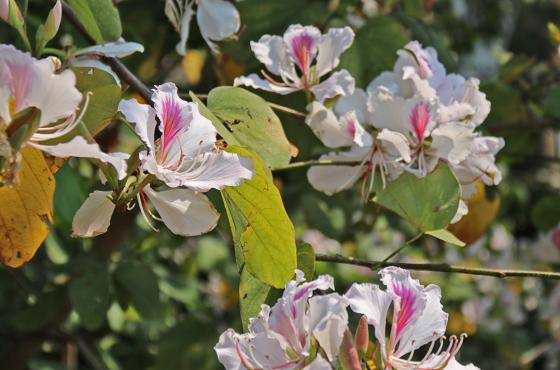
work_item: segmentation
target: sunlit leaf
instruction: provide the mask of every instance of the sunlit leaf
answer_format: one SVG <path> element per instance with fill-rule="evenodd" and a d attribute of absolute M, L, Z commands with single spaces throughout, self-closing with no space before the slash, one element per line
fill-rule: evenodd
<path fill-rule="evenodd" d="M 122 31 L 122 27 L 118 10 L 114 5 L 112 0 L 68 0 L 68 2 L 84 26 L 89 35 L 100 45 L 106 41 L 116 41 L 121 37 Z"/>
<path fill-rule="evenodd" d="M 250 273 L 260 280 L 275 287 L 280 288 L 294 275 L 294 271 L 297 265 L 294 228 L 286 212 L 279 192 L 273 182 L 272 176 L 262 160 L 255 153 L 243 148 L 229 146 L 228 151 L 252 158 L 256 174 L 253 178 L 236 187 L 227 187 L 221 192 L 227 212 L 236 248 L 236 256 Z"/>
<path fill-rule="evenodd" d="M 249 148 L 256 152 L 271 167 L 283 166 L 289 163 L 291 157 L 290 146 L 282 127 L 280 120 L 264 99 L 246 90 L 236 87 L 219 87 L 212 90 L 208 96 L 207 107 L 216 117 L 220 119 L 226 128 L 236 139 L 238 144 Z"/>
<path fill-rule="evenodd" d="M 0 186 L 0 261 L 11 267 L 18 267 L 27 262 L 33 257 L 48 233 L 48 228 L 46 221 L 52 222 L 53 212 L 53 196 L 55 188 L 55 180 L 41 152 L 36 149 L 28 147 L 21 150 L 22 160 L 21 167 L 18 173 L 17 183 L 13 186 Z"/>
<path fill-rule="evenodd" d="M 425 234 L 432 236 L 445 242 L 451 244 L 459 246 L 465 246 L 466 244 L 449 231 L 444 229 L 437 229 L 439 230 L 426 231 Z"/>
<path fill-rule="evenodd" d="M 429 231 L 446 228 L 456 213 L 461 193 L 460 186 L 456 178 L 448 166 L 440 163 L 434 171 L 424 178 L 419 178 L 412 174 L 405 172 L 397 180 L 388 183 L 385 189 L 378 189 L 374 201 L 386 208 L 393 211 L 423 231 Z"/>
<path fill-rule="evenodd" d="M 299 270 L 303 271 L 305 276 L 306 280 L 312 280 L 315 272 L 315 252 L 313 248 L 310 244 L 305 243 L 298 246 L 297 251 L 297 265 Z"/>

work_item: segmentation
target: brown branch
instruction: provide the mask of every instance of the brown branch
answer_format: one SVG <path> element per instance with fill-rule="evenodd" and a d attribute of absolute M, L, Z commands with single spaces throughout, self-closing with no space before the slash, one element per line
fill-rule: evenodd
<path fill-rule="evenodd" d="M 532 277 L 544 279 L 549 279 L 560 280 L 560 273 L 556 272 L 525 270 L 498 269 L 482 268 L 473 268 L 469 267 L 452 265 L 445 263 L 415 263 L 393 262 L 371 261 L 361 260 L 350 257 L 346 257 L 341 255 L 332 255 L 316 254 L 316 260 L 319 261 L 353 265 L 367 267 L 372 269 L 390 266 L 395 266 L 410 270 L 429 271 L 475 275 L 484 276 L 490 276 L 499 278 L 522 277 Z"/>

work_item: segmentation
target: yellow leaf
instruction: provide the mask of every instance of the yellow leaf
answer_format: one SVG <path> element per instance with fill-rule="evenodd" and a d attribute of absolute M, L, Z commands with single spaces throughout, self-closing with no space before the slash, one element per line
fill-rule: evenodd
<path fill-rule="evenodd" d="M 474 243 L 484 234 L 495 218 L 499 209 L 500 199 L 497 193 L 491 201 L 487 197 L 485 186 L 481 181 L 478 180 L 476 193 L 471 198 L 466 201 L 469 210 L 467 214 L 458 222 L 449 226 L 448 230 L 467 244 Z"/>
<path fill-rule="evenodd" d="M 0 260 L 5 264 L 11 267 L 18 267 L 27 262 L 32 258 L 48 234 L 48 227 L 45 220 L 52 222 L 53 198 L 55 187 L 55 180 L 41 151 L 27 146 L 19 152 L 22 154 L 21 168 L 18 173 L 17 183 L 13 186 L 6 186 L 0 187 Z"/>
<path fill-rule="evenodd" d="M 189 85 L 193 86 L 197 86 L 200 82 L 202 78 L 202 74 L 204 66 L 206 59 L 206 52 L 201 49 L 189 49 L 186 53 L 182 60 L 182 67 L 187 81 Z"/>

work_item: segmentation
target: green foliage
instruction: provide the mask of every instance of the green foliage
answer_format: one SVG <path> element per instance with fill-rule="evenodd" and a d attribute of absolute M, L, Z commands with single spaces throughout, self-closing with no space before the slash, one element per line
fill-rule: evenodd
<path fill-rule="evenodd" d="M 425 234 L 432 236 L 445 242 L 451 244 L 463 247 L 465 243 L 459 239 L 453 234 L 447 230 L 443 229 L 440 229 L 436 230 L 426 231 Z"/>
<path fill-rule="evenodd" d="M 557 226 L 560 222 L 560 195 L 550 195 L 544 197 L 537 202 L 534 206 L 531 211 L 531 218 L 535 226 L 537 226 L 540 230 L 547 231 Z"/>
<path fill-rule="evenodd" d="M 306 243 L 298 246 L 297 251 L 297 265 L 299 270 L 303 271 L 305 277 L 307 281 L 313 279 L 315 272 L 315 252 L 312 245 Z"/>
<path fill-rule="evenodd" d="M 44 24 L 39 26 L 36 33 L 36 37 L 35 52 L 37 55 L 41 55 L 44 47 L 48 44 L 47 43 L 55 37 L 58 30 L 57 26 L 54 11 L 54 7 L 49 13 L 47 18 Z"/>
<path fill-rule="evenodd" d="M 543 109 L 545 113 L 555 118 L 560 118 L 560 87 L 556 87 L 548 91 L 543 101 Z"/>
<path fill-rule="evenodd" d="M 261 157 L 270 167 L 279 167 L 288 164 L 291 158 L 290 145 L 285 135 L 279 118 L 261 97 L 238 87 L 219 87 L 214 89 L 209 93 L 207 102 L 208 108 L 223 124 L 236 140 L 235 144 L 248 147 Z"/>
<path fill-rule="evenodd" d="M 240 304 L 240 312 L 243 328 L 248 329 L 249 319 L 257 316 L 261 309 L 261 305 L 266 301 L 270 293 L 273 288 L 256 278 L 244 268 L 242 269 L 240 276 L 239 294 Z"/>
<path fill-rule="evenodd" d="M 396 180 L 388 184 L 385 189 L 380 189 L 381 184 L 373 200 L 382 206 L 396 213 L 424 232 L 446 228 L 458 210 L 461 193 L 460 186 L 455 176 L 448 166 L 441 163 L 432 173 L 421 179 L 410 173 L 404 173 Z"/>
<path fill-rule="evenodd" d="M 102 44 L 107 41 L 116 41 L 122 35 L 122 27 L 119 13 L 111 0 L 69 0 L 68 2 L 84 26 L 89 35 L 98 43 Z"/>
<path fill-rule="evenodd" d="M 262 160 L 255 154 L 249 150 L 237 147 L 229 147 L 228 151 L 252 158 L 255 174 L 253 178 L 236 187 L 227 187 L 221 192 L 227 212 L 237 252 L 236 258 L 242 257 L 245 268 L 258 279 L 277 288 L 281 288 L 293 276 L 297 261 L 296 257 L 295 234 L 293 226 L 284 208 L 280 194 L 273 182 L 272 176 Z"/>

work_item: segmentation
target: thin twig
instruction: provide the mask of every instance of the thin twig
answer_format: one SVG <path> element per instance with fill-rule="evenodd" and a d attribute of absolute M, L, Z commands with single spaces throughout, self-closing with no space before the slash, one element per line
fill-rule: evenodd
<path fill-rule="evenodd" d="M 346 161 L 322 160 L 310 160 L 304 161 L 294 162 L 284 166 L 272 168 L 272 171 L 282 171 L 289 170 L 306 167 L 315 166 L 324 166 L 328 165 L 335 166 L 335 165 L 342 166 L 353 166 L 360 165 L 362 162 L 354 161 L 350 162 Z"/>
<path fill-rule="evenodd" d="M 305 118 L 306 114 L 297 110 L 274 103 L 268 102 L 268 105 L 274 110 L 282 112 L 293 115 L 300 118 Z"/>
<path fill-rule="evenodd" d="M 141 81 L 122 63 L 117 58 L 107 57 L 103 57 L 102 60 L 111 67 L 114 72 L 135 91 L 142 96 L 145 101 L 152 104 L 151 96 L 152 94 L 149 88 Z M 77 16 L 69 5 L 63 1 L 62 4 L 62 10 L 65 17 L 86 40 L 89 44 L 96 45 L 97 43 L 89 34 Z"/>
<path fill-rule="evenodd" d="M 390 266 L 395 266 L 410 270 L 430 271 L 452 273 L 486 276 L 490 276 L 499 278 L 522 277 L 532 277 L 544 279 L 549 279 L 560 280 L 560 273 L 554 272 L 527 270 L 496 269 L 484 268 L 473 268 L 469 267 L 452 265 L 445 263 L 415 263 L 393 262 L 371 261 L 361 260 L 350 257 L 346 257 L 341 255 L 332 255 L 316 254 L 316 260 L 319 261 L 354 265 L 372 268 L 378 268 Z"/>
<path fill-rule="evenodd" d="M 398 248 L 381 261 L 376 265 L 373 266 L 372 269 L 376 269 L 380 267 L 382 265 L 386 263 L 392 258 L 401 252 L 421 237 L 425 233 L 421 232 L 420 232 L 412 238 L 404 243 L 403 245 Z"/>

